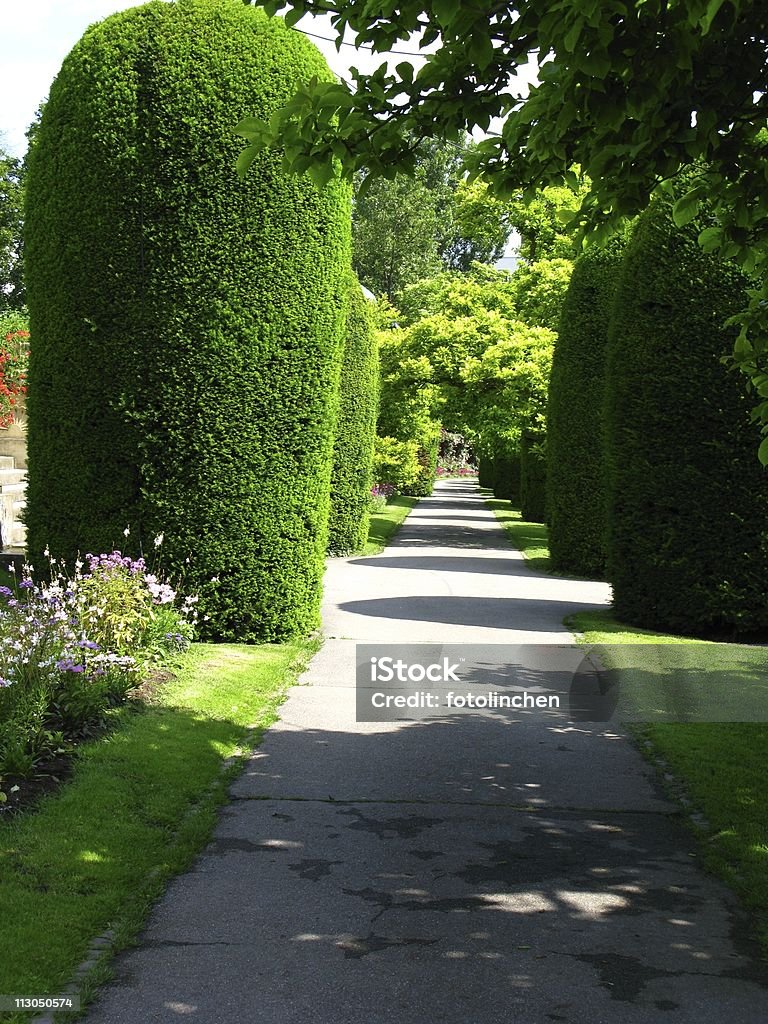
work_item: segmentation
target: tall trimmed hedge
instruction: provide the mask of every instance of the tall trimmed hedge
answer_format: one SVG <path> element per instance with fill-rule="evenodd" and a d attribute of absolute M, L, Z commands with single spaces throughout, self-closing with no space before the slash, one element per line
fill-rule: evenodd
<path fill-rule="evenodd" d="M 703 253 L 696 241 L 705 219 L 678 230 L 671 224 L 671 198 L 656 199 L 637 224 L 629 244 L 619 284 L 608 346 L 606 434 L 609 475 L 609 577 L 619 618 L 645 627 L 701 635 L 749 634 L 768 630 L 768 606 L 765 582 L 768 577 L 768 475 L 756 458 L 756 433 L 749 416 L 752 401 L 737 378 L 720 360 L 732 349 L 734 330 L 723 323 L 744 306 L 746 281 L 734 267 Z"/>
<path fill-rule="evenodd" d="M 546 442 L 545 434 L 530 432 L 522 435 L 520 447 L 519 468 L 521 517 L 523 521 L 542 523 L 547 522 L 546 489 L 546 457 L 542 447 Z"/>
<path fill-rule="evenodd" d="M 319 192 L 308 180 L 283 176 L 278 155 L 262 155 L 242 181 L 233 169 L 242 145 L 232 128 L 246 113 L 268 118 L 304 78 L 331 75 L 321 55 L 305 37 L 239 0 L 158 0 L 93 25 L 70 53 L 53 85 L 30 159 L 27 204 L 27 278 L 34 349 L 30 371 L 28 520 L 30 552 L 36 562 L 46 544 L 58 557 L 119 546 L 133 553 L 153 551 L 153 537 L 164 533 L 163 564 L 180 577 L 184 590 L 198 593 L 210 636 L 242 640 L 275 639 L 305 632 L 317 623 L 327 527 L 346 279 L 350 263 L 349 190 L 335 184 Z"/>
<path fill-rule="evenodd" d="M 605 571 L 605 469 L 603 453 L 603 414 L 606 347 L 613 303 L 624 252 L 625 238 L 618 237 L 604 247 L 592 246 L 576 261 L 563 307 L 558 336 L 555 344 L 548 398 L 547 425 L 547 497 L 550 551 L 553 567 L 571 573 L 600 577 Z"/>
<path fill-rule="evenodd" d="M 329 552 L 336 554 L 345 554 L 357 551 L 365 545 L 368 532 L 370 496 L 378 399 L 378 357 L 369 305 L 355 276 L 349 280 L 349 305 L 347 314 L 340 386 L 340 399 L 331 483 L 331 507 L 329 525 Z"/>

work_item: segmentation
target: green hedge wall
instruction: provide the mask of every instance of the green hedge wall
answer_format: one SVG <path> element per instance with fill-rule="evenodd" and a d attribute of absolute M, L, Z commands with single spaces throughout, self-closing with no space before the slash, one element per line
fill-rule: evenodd
<path fill-rule="evenodd" d="M 618 618 L 649 628 L 701 635 L 749 634 L 768 630 L 768 606 L 765 583 L 768 573 L 768 475 L 756 458 L 758 435 L 748 416 L 752 402 L 738 377 L 720 361 L 732 348 L 734 331 L 723 322 L 744 306 L 746 280 L 731 266 L 701 252 L 696 235 L 707 224 L 705 217 L 679 230 L 671 225 L 671 198 L 656 199 L 637 224 L 626 252 L 609 339 L 606 384 L 606 428 L 609 491 L 608 566 Z"/>
<path fill-rule="evenodd" d="M 546 489 L 546 456 L 542 448 L 546 438 L 541 434 L 524 434 L 521 440 L 519 465 L 520 487 L 520 505 L 522 521 L 542 523 L 547 522 Z"/>
<path fill-rule="evenodd" d="M 153 551 L 153 537 L 164 532 L 163 561 L 187 591 L 198 592 L 209 636 L 251 641 L 305 633 L 317 623 L 327 533 L 331 466 L 343 327 L 344 291 L 350 264 L 350 210 L 348 189 L 333 185 L 319 192 L 308 180 L 283 176 L 278 155 L 264 155 L 241 181 L 233 168 L 242 146 L 232 129 L 245 113 L 268 118 L 304 78 L 331 76 L 321 55 L 305 37 L 237 0 L 158 0 L 92 26 L 70 53 L 52 87 L 30 160 L 27 196 L 27 278 L 34 347 L 30 371 L 28 526 L 33 562 L 47 544 L 60 557 L 122 545 L 128 552 Z"/>
<path fill-rule="evenodd" d="M 625 247 L 625 239 L 621 235 L 605 246 L 592 246 L 576 261 L 565 300 L 553 357 L 547 412 L 547 497 L 550 551 L 553 568 L 571 573 L 601 577 L 605 571 L 605 470 L 603 452 L 603 421 L 605 352 L 612 309 Z"/>
<path fill-rule="evenodd" d="M 378 396 L 378 357 L 370 308 L 357 279 L 353 277 L 349 283 L 349 303 L 345 332 L 345 343 L 340 385 L 340 399 L 331 483 L 331 510 L 329 524 L 329 551 L 334 554 L 347 554 L 360 550 L 367 541 Z"/>

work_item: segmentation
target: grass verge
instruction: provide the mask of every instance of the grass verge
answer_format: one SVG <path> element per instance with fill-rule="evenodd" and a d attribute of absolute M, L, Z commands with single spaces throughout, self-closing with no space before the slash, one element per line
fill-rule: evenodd
<path fill-rule="evenodd" d="M 660 768 L 671 772 L 683 785 L 688 798 L 706 819 L 707 827 L 701 838 L 701 853 L 704 865 L 725 880 L 754 914 L 758 936 L 764 952 L 768 956 L 768 738 L 768 724 L 751 722 L 709 722 L 634 726 L 632 731 L 642 748 Z M 671 643 L 702 644 L 706 642 L 635 629 L 616 622 L 609 611 L 578 613 L 566 621 L 586 644 L 667 644 Z M 715 657 L 721 645 L 708 645 Z"/>
<path fill-rule="evenodd" d="M 60 995 L 97 935 L 111 929 L 114 949 L 127 945 L 140 928 L 153 901 L 162 893 L 169 877 L 186 868 L 210 836 L 229 781 L 239 768 L 238 758 L 254 745 L 271 722 L 286 690 L 316 648 L 316 641 L 255 647 L 195 645 L 185 657 L 178 675 L 159 690 L 152 705 L 138 713 L 127 708 L 118 713 L 118 727 L 111 735 L 81 747 L 71 781 L 58 793 L 44 799 L 36 810 L 0 824 L 0 919 L 4 922 L 0 942 L 0 993 Z M 108 975 L 108 967 L 102 961 L 83 984 L 83 995 Z M 27 1016 L 0 1014 L 2 1021 L 29 1020 Z"/>
<path fill-rule="evenodd" d="M 509 501 L 494 498 L 491 491 L 484 490 L 483 494 L 486 504 L 491 508 L 515 547 L 519 548 L 532 568 L 544 571 L 551 571 L 547 529 L 545 524 L 523 521 L 519 510 L 513 508 Z"/>
<path fill-rule="evenodd" d="M 361 554 L 365 556 L 375 555 L 383 551 L 410 512 L 418 502 L 418 498 L 400 495 L 390 499 L 383 511 L 371 513 L 368 540 Z"/>

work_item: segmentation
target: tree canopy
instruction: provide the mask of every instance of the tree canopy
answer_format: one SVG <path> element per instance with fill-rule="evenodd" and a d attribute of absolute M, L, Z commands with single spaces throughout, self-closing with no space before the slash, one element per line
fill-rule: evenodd
<path fill-rule="evenodd" d="M 700 244 L 736 261 L 746 272 L 759 274 L 759 287 L 752 290 L 735 349 L 735 360 L 751 378 L 761 399 L 756 415 L 768 425 L 768 139 L 763 131 L 768 107 L 768 7 L 760 0 L 571 0 L 544 5 L 530 0 L 501 4 L 489 0 L 406 2 L 374 10 L 363 0 L 268 0 L 263 7 L 272 14 L 287 8 L 286 22 L 293 25 L 306 13 L 327 13 L 337 33 L 382 54 L 403 47 L 424 56 L 419 66 L 404 58 L 391 73 L 385 63 L 371 73 L 352 72 L 352 83 L 309 82 L 270 124 L 247 117 L 238 128 L 249 144 L 241 157 L 241 169 L 263 145 L 282 149 L 286 166 L 323 183 L 340 171 L 350 177 L 363 168 L 385 177 L 415 168 L 420 139 L 456 139 L 468 129 L 496 130 L 469 152 L 465 163 L 501 197 L 545 185 L 577 184 L 576 165 L 588 176 L 592 185 L 571 218 L 582 231 L 606 238 L 621 219 L 642 211 L 655 190 L 664 188 L 684 165 L 701 164 L 700 180 L 675 203 L 674 217 L 680 226 L 692 221 L 705 194 L 713 201 L 714 222 L 701 233 Z M 539 81 L 528 90 L 517 79 L 535 57 Z M 768 462 L 768 436 L 761 447 L 761 457 Z"/>

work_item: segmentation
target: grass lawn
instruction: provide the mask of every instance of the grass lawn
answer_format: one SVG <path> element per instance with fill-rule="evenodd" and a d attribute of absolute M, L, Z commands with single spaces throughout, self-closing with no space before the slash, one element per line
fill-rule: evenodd
<path fill-rule="evenodd" d="M 418 498 L 400 495 L 392 498 L 381 512 L 371 513 L 368 541 L 361 554 L 364 556 L 368 556 L 380 553 L 388 544 L 409 513 L 418 502 Z"/>
<path fill-rule="evenodd" d="M 642 725 L 630 727 L 644 754 L 664 770 L 671 771 L 682 784 L 694 807 L 703 814 L 710 827 L 699 833 L 702 860 L 706 867 L 724 879 L 739 895 L 744 904 L 754 912 L 759 939 L 768 956 L 768 723 L 719 722 Z M 647 631 L 617 622 L 611 610 L 577 613 L 565 620 L 584 644 L 702 644 L 706 641 Z M 537 569 L 546 570 L 550 561 L 546 525 L 525 523 L 509 502 L 485 498 L 514 542 Z M 713 657 L 723 646 L 711 644 Z"/>
<path fill-rule="evenodd" d="M 755 914 L 758 934 L 764 950 L 768 956 L 768 724 L 743 722 L 685 723 L 636 726 L 631 729 L 644 750 L 662 761 L 683 784 L 688 796 L 709 824 L 700 846 L 705 866 L 726 880 Z M 575 614 L 567 622 L 587 644 L 645 643 L 664 644 L 672 643 L 701 644 L 705 642 L 629 628 L 616 622 L 609 612 Z M 715 656 L 722 645 L 707 645 Z M 643 741 L 651 741 L 650 752 Z"/>
<path fill-rule="evenodd" d="M 208 839 L 239 759 L 273 720 L 286 690 L 317 645 L 309 641 L 282 645 L 195 645 L 184 657 L 179 674 L 158 690 L 152 705 L 139 712 L 124 707 L 118 714 L 118 728 L 109 736 L 82 746 L 72 779 L 59 792 L 42 800 L 38 809 L 0 823 L 0 994 L 59 995 L 95 938 L 109 928 L 115 932 L 115 946 L 125 946 L 138 931 L 152 902 L 162 893 L 169 877 L 185 869 Z M 104 979 L 109 969 L 103 963 L 95 967 L 82 991 Z M 3 1021 L 29 1019 L 24 1016 L 0 1015 Z"/>
<path fill-rule="evenodd" d="M 520 511 L 512 507 L 509 501 L 494 498 L 490 490 L 483 489 L 482 493 L 486 502 L 502 525 L 512 544 L 521 550 L 532 567 L 539 570 L 548 571 L 550 567 L 550 561 L 547 528 L 544 524 L 526 522 L 522 520 Z"/>

